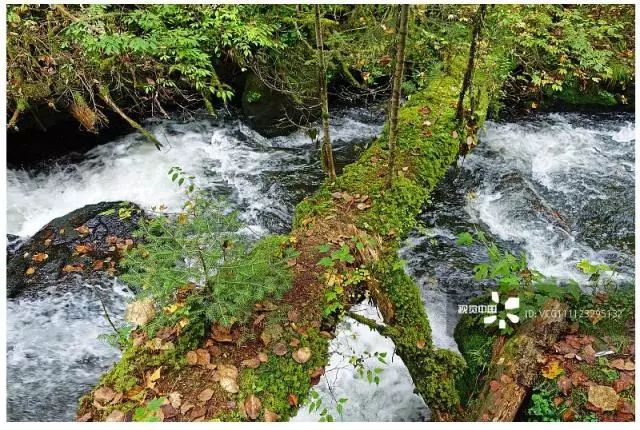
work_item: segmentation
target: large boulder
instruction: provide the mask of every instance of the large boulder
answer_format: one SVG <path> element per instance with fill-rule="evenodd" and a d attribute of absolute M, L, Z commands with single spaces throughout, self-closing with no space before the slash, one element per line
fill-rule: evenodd
<path fill-rule="evenodd" d="M 7 269 L 7 297 L 13 297 L 52 284 L 61 282 L 64 278 L 79 274 L 86 278 L 97 276 L 112 276 L 115 272 L 116 265 L 126 249 L 135 245 L 132 234 L 144 213 L 139 207 L 128 202 L 104 202 L 85 206 L 53 220 L 42 228 L 32 237 L 8 254 Z"/>

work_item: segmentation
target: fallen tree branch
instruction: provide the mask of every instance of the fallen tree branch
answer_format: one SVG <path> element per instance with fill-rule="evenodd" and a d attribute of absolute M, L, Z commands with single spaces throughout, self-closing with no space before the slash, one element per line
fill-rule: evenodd
<path fill-rule="evenodd" d="M 379 324 L 375 321 L 371 319 L 351 311 L 347 311 L 344 315 L 358 322 L 367 326 L 373 330 L 377 331 L 383 336 L 388 336 L 390 335 L 388 327 L 384 325 Z"/>
<path fill-rule="evenodd" d="M 116 103 L 112 100 L 106 88 L 101 86 L 99 89 L 99 95 L 102 100 L 116 113 L 121 117 L 132 127 L 139 131 L 148 140 L 155 145 L 158 150 L 163 146 L 157 138 L 151 133 L 143 127 L 137 122 L 131 118 L 118 107 Z"/>

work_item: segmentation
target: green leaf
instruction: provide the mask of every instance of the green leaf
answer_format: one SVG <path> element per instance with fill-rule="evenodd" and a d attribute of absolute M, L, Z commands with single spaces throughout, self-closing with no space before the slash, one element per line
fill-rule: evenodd
<path fill-rule="evenodd" d="M 473 242 L 473 238 L 471 234 L 467 232 L 463 232 L 458 235 L 458 237 L 456 241 L 456 245 L 461 246 L 468 246 L 472 244 Z"/>

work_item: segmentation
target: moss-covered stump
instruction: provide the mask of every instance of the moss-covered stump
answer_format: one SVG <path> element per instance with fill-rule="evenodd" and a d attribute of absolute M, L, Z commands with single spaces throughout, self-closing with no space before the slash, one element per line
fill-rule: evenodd
<path fill-rule="evenodd" d="M 478 65 L 474 87 L 477 95 L 474 119 L 468 123 L 456 120 L 456 103 L 466 62 L 465 53 L 453 57 L 445 70 L 435 67 L 428 87 L 412 96 L 400 110 L 395 179 L 391 188 L 385 186 L 388 172 L 387 129 L 357 162 L 349 166 L 335 182 L 324 184 L 318 192 L 298 205 L 289 241 L 299 255 L 288 263 L 293 273 L 292 285 L 283 297 L 258 303 L 250 322 L 227 329 L 215 326 L 203 337 L 188 337 L 174 330 L 150 340 L 137 334 L 120 361 L 81 402 L 78 414 L 80 420 L 122 420 L 161 419 L 166 421 L 187 420 L 287 420 L 304 403 L 313 384 L 317 383 L 328 360 L 327 347 L 332 330 L 349 305 L 359 300 L 366 289 L 383 314 L 385 325 L 380 326 L 364 318 L 359 319 L 393 340 L 414 381 L 417 391 L 431 409 L 435 419 L 448 419 L 457 413 L 459 401 L 455 380 L 465 366 L 458 354 L 436 348 L 432 342 L 431 331 L 418 288 L 406 273 L 397 253 L 401 241 L 411 230 L 430 193 L 457 157 L 459 149 L 473 144 L 489 103 L 489 94 L 498 86 L 490 72 L 497 68 L 487 59 Z"/>

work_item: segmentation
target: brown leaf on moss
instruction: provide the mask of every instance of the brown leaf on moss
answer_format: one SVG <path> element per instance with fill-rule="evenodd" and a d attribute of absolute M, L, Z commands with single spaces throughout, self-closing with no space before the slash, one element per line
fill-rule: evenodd
<path fill-rule="evenodd" d="M 258 368 L 260 366 L 261 362 L 258 358 L 252 358 L 244 360 L 241 362 L 241 366 L 249 368 L 254 369 Z"/>
<path fill-rule="evenodd" d="M 287 400 L 288 402 L 291 407 L 296 407 L 298 404 L 298 398 L 295 394 L 291 393 L 289 395 L 288 393 Z"/>
<path fill-rule="evenodd" d="M 124 422 L 125 420 L 125 416 L 124 412 L 121 411 L 116 409 L 117 410 L 113 410 L 106 418 L 105 421 L 108 422 Z"/>
<path fill-rule="evenodd" d="M 571 408 L 567 409 L 562 413 L 562 420 L 565 422 L 569 422 L 574 421 L 576 415 L 575 411 Z"/>
<path fill-rule="evenodd" d="M 267 409 L 265 409 L 264 412 L 264 421 L 267 422 L 277 422 L 279 418 L 279 416 L 275 413 Z"/>
<path fill-rule="evenodd" d="M 587 381 L 588 377 L 581 371 L 576 371 L 571 374 L 571 382 L 573 386 L 577 386 L 581 385 Z"/>
<path fill-rule="evenodd" d="M 424 339 L 419 339 L 416 343 L 416 347 L 419 349 L 424 349 L 426 345 L 426 340 Z"/>
<path fill-rule="evenodd" d="M 211 330 L 212 334 L 212 338 L 216 341 L 220 343 L 232 343 L 233 339 L 230 328 L 228 328 L 218 324 L 212 324 Z"/>
<path fill-rule="evenodd" d="M 587 363 L 591 364 L 595 362 L 596 356 L 595 357 L 596 352 L 590 344 L 587 344 L 582 350 L 580 355 Z"/>
<path fill-rule="evenodd" d="M 268 356 L 267 354 L 263 352 L 259 352 L 257 357 L 261 361 L 259 362 L 266 363 L 268 360 Z"/>
<path fill-rule="evenodd" d="M 251 394 L 244 400 L 244 405 L 245 411 L 248 417 L 252 420 L 256 420 L 258 417 L 261 410 L 262 406 L 260 399 L 253 394 Z"/>
<path fill-rule="evenodd" d="M 618 393 L 627 389 L 631 387 L 634 383 L 633 376 L 626 372 L 620 372 L 620 376 L 617 380 L 613 382 L 613 389 Z"/>
<path fill-rule="evenodd" d="M 217 368 L 221 378 L 227 377 L 228 378 L 235 380 L 237 379 L 239 374 L 238 370 L 234 365 L 224 364 L 218 364 Z"/>
<path fill-rule="evenodd" d="M 91 231 L 88 226 L 84 225 L 82 225 L 74 229 L 77 232 L 82 236 L 88 235 Z"/>
<path fill-rule="evenodd" d="M 180 408 L 182 404 L 182 394 L 178 392 L 170 392 L 168 396 L 168 400 L 171 405 L 175 408 Z"/>
<path fill-rule="evenodd" d="M 624 371 L 631 371 L 635 369 L 634 363 L 630 361 L 626 361 L 621 358 L 620 358 L 612 360 L 609 364 L 609 367 L 619 370 Z"/>
<path fill-rule="evenodd" d="M 81 255 L 87 254 L 93 251 L 94 247 L 90 244 L 79 244 L 75 245 L 74 250 L 76 254 Z"/>
<path fill-rule="evenodd" d="M 84 268 L 84 264 L 78 263 L 76 264 L 70 265 L 68 264 L 63 267 L 62 271 L 66 273 L 78 272 L 82 272 Z"/>
<path fill-rule="evenodd" d="M 94 399 L 100 403 L 104 404 L 110 402 L 115 397 L 117 393 L 112 389 L 106 386 L 103 386 L 99 388 L 94 392 Z"/>
<path fill-rule="evenodd" d="M 283 356 L 287 354 L 287 346 L 282 342 L 280 342 L 275 345 L 274 344 L 273 350 L 274 354 L 278 356 Z"/>
<path fill-rule="evenodd" d="M 303 364 L 307 362 L 311 357 L 311 351 L 309 347 L 304 347 L 299 349 L 292 353 L 292 358 L 298 363 Z"/>
<path fill-rule="evenodd" d="M 198 349 L 195 351 L 197 355 L 197 364 L 200 366 L 206 367 L 210 362 L 210 356 L 209 352 L 205 349 Z"/>

